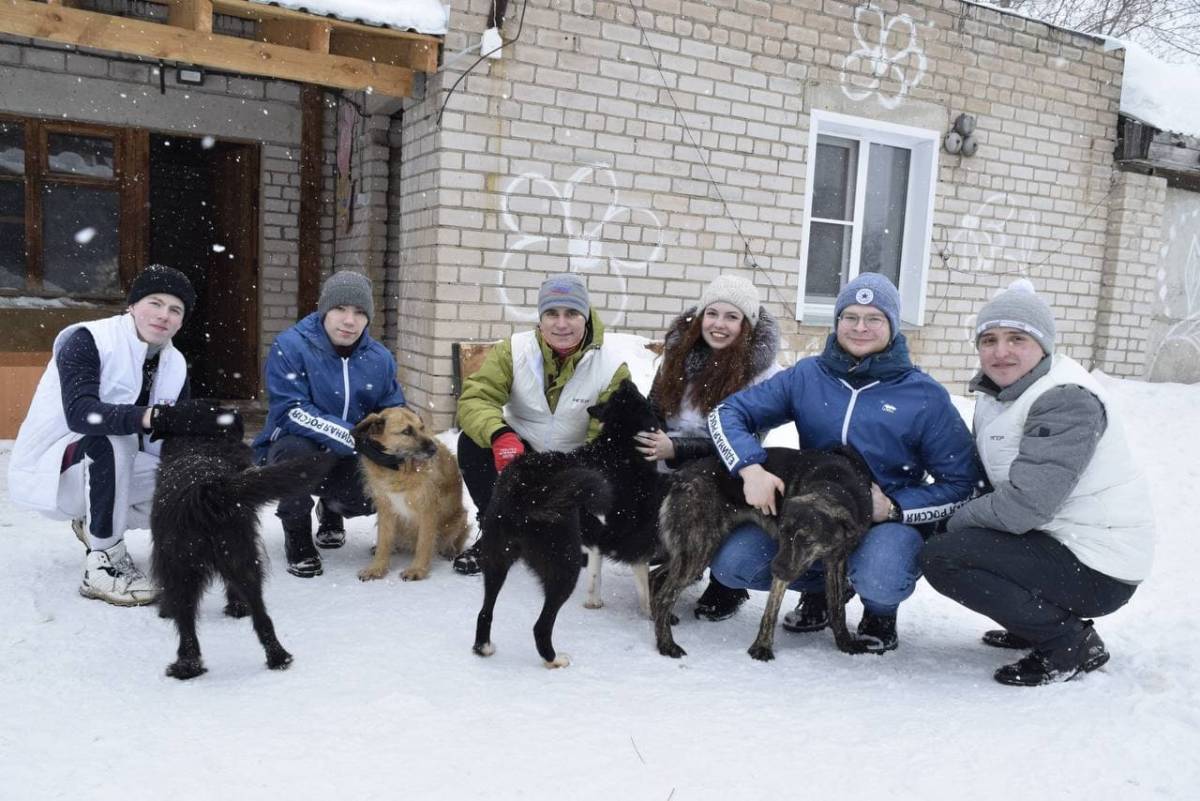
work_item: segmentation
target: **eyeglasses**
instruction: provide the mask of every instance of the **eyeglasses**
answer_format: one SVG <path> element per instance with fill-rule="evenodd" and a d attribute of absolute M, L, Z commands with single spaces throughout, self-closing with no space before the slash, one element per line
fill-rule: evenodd
<path fill-rule="evenodd" d="M 856 314 L 843 314 L 839 316 L 839 322 L 851 328 L 857 328 L 861 322 L 870 330 L 880 330 L 887 322 L 887 317 L 880 315 L 870 315 L 863 317 Z"/>

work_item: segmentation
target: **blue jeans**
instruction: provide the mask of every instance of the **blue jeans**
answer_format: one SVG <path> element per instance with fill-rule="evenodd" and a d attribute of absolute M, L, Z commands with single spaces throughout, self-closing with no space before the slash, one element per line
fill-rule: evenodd
<path fill-rule="evenodd" d="M 916 528 L 896 522 L 884 522 L 871 527 L 858 547 L 849 557 L 847 570 L 849 582 L 861 598 L 865 609 L 875 615 L 894 616 L 900 603 L 911 595 L 921 574 L 919 559 L 923 546 L 923 538 Z M 735 528 L 723 541 L 710 567 L 711 575 L 727 587 L 769 591 L 772 580 L 770 564 L 778 549 L 776 541 L 756 524 L 748 523 Z M 824 592 L 824 567 L 818 562 L 790 585 L 789 589 L 805 592 Z"/>

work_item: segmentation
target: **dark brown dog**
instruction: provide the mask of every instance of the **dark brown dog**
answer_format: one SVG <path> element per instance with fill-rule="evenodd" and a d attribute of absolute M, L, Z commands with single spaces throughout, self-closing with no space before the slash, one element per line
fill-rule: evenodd
<path fill-rule="evenodd" d="M 686 464 L 675 476 L 660 511 L 660 536 L 668 559 L 655 579 L 652 605 L 658 651 L 675 659 L 687 653 L 675 643 L 671 629 L 673 607 L 680 593 L 707 567 L 723 539 L 735 527 L 748 521 L 759 525 L 779 542 L 779 550 L 771 564 L 773 581 L 757 636 L 748 653 L 762 661 L 773 659 L 774 630 L 785 589 L 816 561 L 823 560 L 831 626 L 839 649 L 850 654 L 867 650 L 845 627 L 846 560 L 871 524 L 870 474 L 860 456 L 851 449 L 797 451 L 783 448 L 769 448 L 765 469 L 781 478 L 785 486 L 777 517 L 765 515 L 744 502 L 742 484 L 715 457 Z"/>

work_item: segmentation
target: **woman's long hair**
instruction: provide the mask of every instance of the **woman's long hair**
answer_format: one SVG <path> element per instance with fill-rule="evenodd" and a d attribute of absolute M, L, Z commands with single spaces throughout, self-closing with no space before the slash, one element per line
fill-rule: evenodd
<path fill-rule="evenodd" d="M 752 329 L 747 319 L 743 318 L 740 333 L 731 344 L 721 350 L 712 350 L 702 338 L 703 310 L 695 314 L 677 342 L 664 351 L 663 360 L 652 390 L 664 419 L 677 415 L 684 401 L 688 400 L 706 416 L 723 399 L 747 386 L 753 378 L 750 351 Z M 694 350 L 698 355 L 691 357 Z"/>

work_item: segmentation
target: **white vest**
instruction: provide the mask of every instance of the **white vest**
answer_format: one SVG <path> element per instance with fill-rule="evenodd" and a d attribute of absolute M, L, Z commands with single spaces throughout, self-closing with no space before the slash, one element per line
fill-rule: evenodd
<path fill-rule="evenodd" d="M 543 356 L 534 330 L 514 334 L 511 338 L 513 361 L 512 391 L 503 411 L 504 420 L 537 452 L 552 451 L 568 451 L 580 446 L 586 441 L 590 419 L 587 408 L 596 403 L 600 395 L 609 385 L 621 362 L 607 347 L 591 348 L 579 360 L 570 379 L 562 389 L 556 408 L 551 412 L 546 396 Z"/>
<path fill-rule="evenodd" d="M 57 492 L 63 454 L 69 444 L 85 436 L 69 430 L 62 403 L 60 379 L 56 362 L 57 354 L 67 338 L 80 327 L 91 331 L 100 359 L 100 401 L 111 404 L 134 404 L 140 395 L 147 344 L 138 338 L 132 316 L 127 313 L 105 319 L 71 325 L 58 334 L 53 345 L 50 361 L 38 385 L 13 447 L 8 473 L 10 498 L 16 503 L 55 517 L 65 517 L 57 509 Z M 186 363 L 181 353 L 168 342 L 160 352 L 158 369 L 148 403 L 174 403 L 186 380 Z M 161 443 L 147 443 L 145 450 L 157 454 Z"/>
<path fill-rule="evenodd" d="M 982 393 L 976 401 L 974 420 L 977 448 L 992 486 L 1008 481 L 1010 467 L 1018 454 L 1026 418 L 1033 403 L 1049 389 L 1068 384 L 1081 386 L 1096 395 L 1105 407 L 1108 423 L 1094 454 L 1078 482 L 1051 521 L 1041 528 L 1068 548 L 1084 564 L 1111 577 L 1128 582 L 1139 582 L 1148 575 L 1153 555 L 1155 525 L 1148 488 L 1129 451 L 1121 423 L 1103 388 L 1081 365 L 1067 357 L 1055 355 L 1049 372 L 1029 387 L 1017 399 L 1004 403 Z"/>

